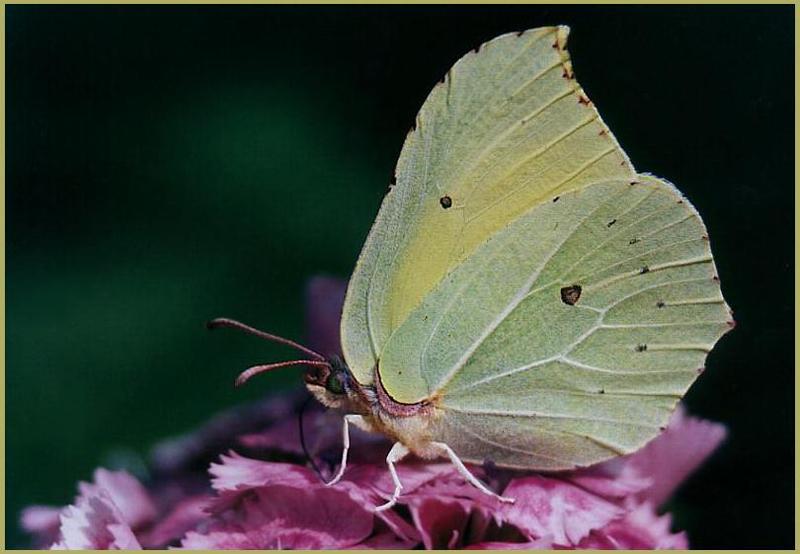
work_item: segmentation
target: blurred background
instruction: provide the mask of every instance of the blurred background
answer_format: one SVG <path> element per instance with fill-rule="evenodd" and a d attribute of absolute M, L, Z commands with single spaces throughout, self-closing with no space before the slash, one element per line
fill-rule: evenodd
<path fill-rule="evenodd" d="M 289 337 L 303 338 L 303 290 L 310 275 L 348 276 L 385 191 L 404 137 L 429 90 L 457 58 L 483 41 L 505 32 L 561 23 L 572 26 L 569 46 L 578 78 L 637 167 L 674 181 L 700 211 L 709 229 L 724 292 L 739 324 L 711 353 L 705 373 L 685 399 L 691 412 L 727 424 L 730 440 L 683 488 L 670 507 L 695 548 L 792 548 L 794 537 L 794 228 L 793 143 L 794 25 L 793 6 L 645 7 L 491 7 L 149 6 L 67 7 L 6 5 L 6 531 L 8 548 L 28 545 L 17 524 L 19 509 L 31 503 L 64 504 L 72 500 L 77 479 L 88 479 L 96 465 L 141 470 L 149 447 L 159 439 L 187 432 L 224 408 L 300 383 L 300 371 L 279 372 L 234 391 L 232 378 L 247 365 L 283 359 L 287 350 L 234 332 L 207 333 L 204 321 L 225 315 Z"/>

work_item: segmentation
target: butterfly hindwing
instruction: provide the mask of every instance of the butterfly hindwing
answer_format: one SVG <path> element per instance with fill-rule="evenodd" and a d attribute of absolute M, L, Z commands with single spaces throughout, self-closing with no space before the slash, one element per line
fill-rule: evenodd
<path fill-rule="evenodd" d="M 616 181 L 595 184 L 534 208 L 494 235 L 436 287 L 388 341 L 379 365 L 383 385 L 396 401 L 409 403 L 431 398 L 440 410 L 435 439 L 449 444 L 462 458 L 480 461 L 489 457 L 498 464 L 541 469 L 560 469 L 582 465 L 634 450 L 656 435 L 700 370 L 714 343 L 729 329 L 731 314 L 721 295 L 705 229 L 696 211 L 671 185 L 652 177 L 642 177 L 638 182 Z"/>

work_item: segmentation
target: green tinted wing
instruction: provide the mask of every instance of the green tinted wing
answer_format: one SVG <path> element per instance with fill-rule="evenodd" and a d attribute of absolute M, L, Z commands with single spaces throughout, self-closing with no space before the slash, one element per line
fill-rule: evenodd
<path fill-rule="evenodd" d="M 714 343 L 730 328 L 731 314 L 722 297 L 705 229 L 698 214 L 670 184 L 643 175 L 635 185 L 628 180 L 601 183 L 561 195 L 537 206 L 491 237 L 433 290 L 388 341 L 378 369 L 388 393 L 402 403 L 431 398 L 442 410 L 436 434 L 466 459 L 481 460 L 489 457 L 499 464 L 542 469 L 572 468 L 635 450 L 657 434 L 678 401 L 696 377 Z"/>
<path fill-rule="evenodd" d="M 566 27 L 549 27 L 498 37 L 460 59 L 429 95 L 416 118 L 415 129 L 407 136 L 395 172 L 396 184 L 387 195 L 360 256 L 349 285 L 342 318 L 342 342 L 346 360 L 355 377 L 362 383 L 372 382 L 372 370 L 390 336 L 444 276 L 491 236 L 530 208 L 559 194 L 600 180 L 634 177 L 627 158 L 574 78 L 566 47 Z"/>

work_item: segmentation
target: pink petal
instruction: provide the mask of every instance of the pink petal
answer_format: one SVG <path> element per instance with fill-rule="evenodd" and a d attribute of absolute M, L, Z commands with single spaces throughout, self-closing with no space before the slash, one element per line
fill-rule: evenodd
<path fill-rule="evenodd" d="M 313 472 L 301 466 L 286 463 L 268 462 L 246 458 L 230 450 L 228 455 L 221 455 L 221 464 L 211 464 L 209 472 L 212 476 L 211 484 L 216 491 L 239 491 L 274 484 L 302 487 L 310 485 L 319 484 L 320 480 Z"/>
<path fill-rule="evenodd" d="M 652 485 L 653 481 L 651 477 L 643 475 L 624 458 L 616 458 L 609 461 L 586 468 L 570 472 L 563 477 L 569 481 L 597 495 L 611 499 L 620 499 L 645 490 Z"/>
<path fill-rule="evenodd" d="M 471 545 L 466 547 L 466 549 L 489 550 L 546 550 L 553 549 L 553 541 L 548 537 L 542 539 L 538 539 L 533 541 L 516 543 L 508 542 L 485 542 Z"/>
<path fill-rule="evenodd" d="M 665 431 L 639 451 L 629 457 L 627 464 L 640 475 L 647 476 L 652 480 L 652 485 L 638 494 L 638 498 L 649 501 L 658 507 L 670 497 L 677 487 L 716 449 L 726 436 L 726 431 L 723 425 L 693 417 L 687 416 L 683 408 L 679 405 Z"/>
<path fill-rule="evenodd" d="M 688 542 L 684 532 L 672 534 L 670 530 L 671 520 L 670 515 L 657 516 L 651 504 L 643 503 L 637 506 L 633 505 L 629 506 L 630 510 L 624 518 L 612 522 L 603 529 L 594 531 L 579 544 L 579 548 L 594 549 L 688 549 Z"/>
<path fill-rule="evenodd" d="M 391 496 L 389 490 L 391 480 L 384 464 L 349 464 L 341 481 L 332 488 L 343 491 L 363 508 L 374 515 L 402 540 L 415 544 L 420 541 L 420 536 L 416 529 L 408 523 L 394 509 L 375 513 L 373 509 Z M 430 468 L 430 471 L 416 474 L 416 479 L 409 479 L 407 484 L 404 480 L 404 492 L 414 490 L 425 479 L 430 479 L 437 474 L 437 468 Z M 408 469 L 397 469 L 402 479 L 408 475 Z"/>
<path fill-rule="evenodd" d="M 182 547 L 189 549 L 216 549 L 225 548 L 248 549 L 286 548 L 302 549 L 345 548 L 358 544 L 370 536 L 374 526 L 373 514 L 351 499 L 346 492 L 322 486 L 300 488 L 278 485 L 249 490 L 228 512 L 218 515 L 205 533 L 189 532 L 182 542 Z"/>
<path fill-rule="evenodd" d="M 401 501 L 408 506 L 414 522 L 421 535 L 426 548 L 462 548 L 468 545 L 493 540 L 524 539 L 517 528 L 512 526 L 501 527 L 503 504 L 493 497 L 487 495 L 468 483 L 451 467 L 449 472 L 443 474 L 401 497 Z M 472 468 L 479 474 L 476 468 Z"/>
<path fill-rule="evenodd" d="M 147 548 L 162 548 L 178 540 L 190 530 L 194 529 L 201 522 L 209 517 L 208 509 L 212 499 L 207 495 L 197 495 L 183 500 L 173 507 L 170 513 L 160 521 L 140 539 L 142 544 Z"/>
<path fill-rule="evenodd" d="M 305 489 L 322 485 L 320 478 L 309 469 L 297 465 L 256 460 L 241 456 L 232 451 L 227 455 L 221 455 L 222 464 L 211 464 L 212 486 L 222 493 L 241 493 L 250 489 L 271 485 L 281 485 Z M 333 488 L 344 493 L 370 513 L 375 506 L 383 502 L 382 497 L 375 487 L 391 481 L 385 466 L 361 465 L 355 464 L 348 467 L 343 480 Z M 418 533 L 395 513 L 390 510 L 376 514 L 403 540 L 418 541 Z M 237 496 L 224 496 L 215 500 L 212 506 L 213 512 L 220 512 L 229 508 L 232 502 L 236 502 Z M 429 479 L 437 473 L 437 468 L 433 467 L 419 473 L 416 479 L 409 479 L 408 484 L 411 488 L 425 478 Z M 408 470 L 403 468 L 400 475 L 406 475 Z M 385 484 L 388 491 L 391 485 Z"/>
<path fill-rule="evenodd" d="M 478 542 L 484 539 L 484 533 L 493 519 L 497 519 L 500 503 L 495 499 L 483 493 L 465 481 L 450 463 L 412 462 L 403 462 L 398 467 L 398 474 L 404 486 L 398 505 L 407 505 L 411 513 L 417 532 L 408 539 L 422 540 L 428 548 L 451 548 L 457 544 L 464 544 L 468 541 Z M 393 487 L 390 476 L 384 465 L 357 465 L 348 469 L 340 486 L 352 486 L 360 491 L 372 490 L 383 499 L 389 499 Z M 392 527 L 398 535 L 409 536 L 406 529 Z M 378 515 L 397 515 L 396 510 L 388 510 Z M 473 467 L 476 476 L 482 477 L 482 469 Z M 374 504 L 375 497 L 365 500 Z"/>
<path fill-rule="evenodd" d="M 403 491 L 409 501 L 422 497 L 452 498 L 466 501 L 468 505 L 482 508 L 486 511 L 494 511 L 503 504 L 497 499 L 484 493 L 469 483 L 449 464 L 441 464 L 441 473 L 435 474 L 433 478 L 418 484 L 415 488 Z M 477 469 L 473 467 L 472 470 L 477 476 L 481 475 Z"/>
<path fill-rule="evenodd" d="M 344 479 L 337 484 L 333 486 L 334 489 L 343 491 L 354 501 L 358 503 L 361 507 L 371 513 L 396 535 L 402 540 L 411 544 L 417 544 L 420 540 L 420 534 L 414 527 L 407 522 L 394 510 L 389 510 L 378 512 L 374 512 L 374 508 L 388 498 L 379 496 L 376 491 L 368 487 L 358 485 L 351 481 Z"/>
<path fill-rule="evenodd" d="M 385 531 L 369 538 L 362 542 L 347 548 L 350 549 L 402 549 L 407 550 L 416 545 L 416 542 L 400 538 L 391 531 Z"/>
<path fill-rule="evenodd" d="M 25 508 L 22 512 L 20 519 L 21 527 L 26 531 L 34 533 L 45 532 L 59 525 L 59 520 L 60 508 L 49 506 L 42 506 L 36 505 Z"/>
<path fill-rule="evenodd" d="M 142 485 L 131 475 L 123 471 L 113 472 L 100 468 L 95 471 L 93 483 L 79 483 L 79 494 L 73 505 L 67 507 L 60 513 L 60 540 L 51 547 L 57 549 L 141 549 L 140 545 L 131 528 L 147 524 L 156 517 L 156 509 L 149 495 Z"/>
<path fill-rule="evenodd" d="M 459 537 L 463 535 L 470 517 L 470 508 L 455 500 L 430 497 L 412 503 L 410 507 L 413 520 L 421 535 L 423 543 L 426 549 L 444 549 L 453 548 Z"/>
<path fill-rule="evenodd" d="M 51 544 L 58 539 L 60 522 L 60 516 L 61 508 L 49 506 L 29 506 L 22 511 L 20 518 L 20 525 L 23 530 L 34 535 L 34 541 L 37 546 L 46 546 Z"/>
<path fill-rule="evenodd" d="M 403 494 L 400 498 L 401 502 L 409 498 L 412 493 L 424 485 L 443 477 L 458 476 L 451 463 L 405 461 L 397 466 L 398 475 L 403 485 Z M 345 480 L 350 481 L 362 487 L 372 489 L 383 498 L 387 499 L 391 496 L 394 486 L 389 472 L 384 463 L 379 464 L 356 464 L 349 466 L 344 476 Z M 384 458 L 386 453 L 381 452 Z"/>
<path fill-rule="evenodd" d="M 157 511 L 155 506 L 147 491 L 137 479 L 125 471 L 110 471 L 103 468 L 97 468 L 94 473 L 94 484 L 79 483 L 79 492 L 84 495 L 90 495 L 98 488 L 105 491 L 123 516 L 123 520 L 132 528 L 136 528 L 146 524 L 155 519 Z"/>
<path fill-rule="evenodd" d="M 251 550 L 274 549 L 280 550 L 287 549 L 323 549 L 324 538 L 309 531 L 294 529 L 282 530 L 277 522 L 270 522 L 263 525 L 260 529 L 245 531 L 223 528 L 213 530 L 204 534 L 193 532 L 188 533 L 181 544 L 181 549 L 194 550 Z"/>
<path fill-rule="evenodd" d="M 61 523 L 61 540 L 51 548 L 56 549 L 92 549 L 96 550 L 115 549 L 142 549 L 129 525 L 124 520 L 124 516 L 111 499 L 109 494 L 103 489 L 98 489 L 79 497 L 75 504 L 64 509 L 60 517 Z"/>
<path fill-rule="evenodd" d="M 306 312 L 307 338 L 309 347 L 326 356 L 335 355 L 341 355 L 340 347 L 339 328 L 341 314 L 347 282 L 340 279 L 323 276 L 316 276 L 309 281 L 306 288 Z"/>
<path fill-rule="evenodd" d="M 624 511 L 619 506 L 565 481 L 539 476 L 531 476 L 513 480 L 502 494 L 516 499 L 515 504 L 504 504 L 499 510 L 504 520 L 513 524 L 532 538 L 552 537 L 553 544 L 567 546 L 576 544 L 593 530 L 603 527 L 613 520 L 623 515 Z"/>

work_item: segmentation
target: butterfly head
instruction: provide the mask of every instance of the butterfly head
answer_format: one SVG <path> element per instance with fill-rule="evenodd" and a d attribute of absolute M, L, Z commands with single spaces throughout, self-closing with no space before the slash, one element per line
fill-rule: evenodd
<path fill-rule="evenodd" d="M 357 395 L 354 390 L 354 380 L 348 367 L 339 357 L 335 356 L 328 358 L 308 348 L 288 339 L 258 330 L 237 321 L 224 318 L 220 318 L 211 321 L 206 325 L 211 329 L 223 327 L 235 328 L 267 340 L 284 344 L 292 347 L 304 353 L 308 359 L 299 359 L 254 366 L 247 369 L 238 376 L 235 383 L 237 387 L 242 385 L 255 375 L 276 369 L 291 366 L 304 366 L 308 368 L 304 376 L 305 383 L 310 392 L 325 406 L 333 408 L 348 408 L 352 406 Z"/>
<path fill-rule="evenodd" d="M 355 396 L 354 387 L 354 382 L 351 372 L 344 362 L 338 356 L 333 356 L 327 359 L 328 366 L 310 367 L 304 377 L 308 390 L 324 405 L 331 408 L 349 409 Z"/>

